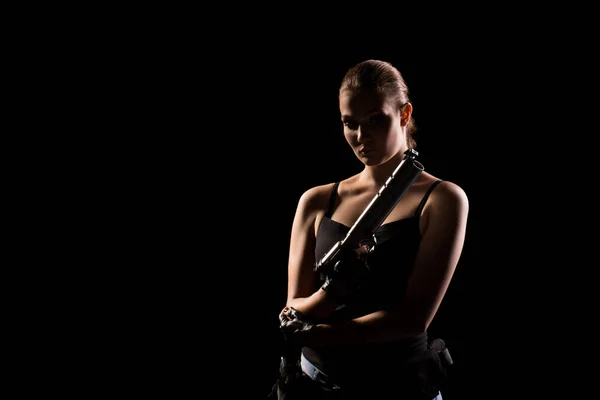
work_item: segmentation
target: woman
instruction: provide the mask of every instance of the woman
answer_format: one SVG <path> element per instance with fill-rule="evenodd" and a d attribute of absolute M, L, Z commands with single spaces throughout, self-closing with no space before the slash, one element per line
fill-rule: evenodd
<path fill-rule="evenodd" d="M 281 325 L 287 339 L 301 348 L 301 366 L 303 375 L 326 398 L 361 399 L 440 399 L 444 374 L 437 353 L 431 351 L 427 331 L 444 297 L 462 252 L 469 208 L 467 195 L 460 186 L 424 171 L 419 174 L 374 234 L 356 249 L 356 257 L 344 259 L 345 264 L 334 272 L 318 273 L 315 266 L 337 242 L 341 241 L 403 159 L 416 145 L 414 137 L 416 126 L 412 116 L 413 109 L 406 84 L 400 72 L 387 61 L 368 60 L 351 67 L 343 78 L 339 93 L 339 105 L 345 139 L 364 167 L 360 173 L 339 181 L 310 188 L 300 197 L 293 223 L 289 253 L 287 302 L 280 315 Z"/>

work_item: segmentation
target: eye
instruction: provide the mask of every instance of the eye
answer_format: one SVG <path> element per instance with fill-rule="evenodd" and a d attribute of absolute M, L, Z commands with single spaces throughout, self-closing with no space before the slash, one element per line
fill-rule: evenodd
<path fill-rule="evenodd" d="M 343 121 L 343 125 L 346 127 L 351 130 L 355 130 L 358 128 L 358 124 L 356 122 L 352 121 Z"/>
<path fill-rule="evenodd" d="M 372 125 L 376 125 L 382 123 L 384 120 L 384 116 L 380 115 L 372 115 L 374 116 L 370 116 L 368 122 Z"/>

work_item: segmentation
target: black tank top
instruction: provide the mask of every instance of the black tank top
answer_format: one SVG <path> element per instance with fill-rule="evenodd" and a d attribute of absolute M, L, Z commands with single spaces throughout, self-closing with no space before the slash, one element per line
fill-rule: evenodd
<path fill-rule="evenodd" d="M 419 226 L 419 220 L 424 206 L 432 191 L 442 180 L 437 180 L 428 189 L 418 206 L 414 214 L 406 218 L 381 225 L 373 235 L 377 246 L 369 257 L 369 265 L 372 272 L 368 282 L 363 286 L 359 292 L 348 299 L 343 307 L 339 308 L 323 323 L 349 320 L 399 303 L 403 298 L 421 238 Z M 379 363 L 386 363 L 391 359 L 396 360 L 400 357 L 408 357 L 416 352 L 427 349 L 427 333 L 411 339 L 405 339 L 391 343 L 380 343 L 356 346 L 336 346 L 319 349 L 304 348 L 303 353 L 307 359 L 325 372 L 335 375 L 335 371 L 354 367 L 364 369 L 365 365 L 373 366 Z M 350 228 L 331 219 L 335 204 L 339 182 L 335 182 L 331 193 L 329 207 L 318 229 L 316 240 L 315 256 L 318 261 L 339 241 L 345 238 Z M 324 282 L 319 278 L 319 286 Z M 372 241 L 373 238 L 364 238 Z"/>

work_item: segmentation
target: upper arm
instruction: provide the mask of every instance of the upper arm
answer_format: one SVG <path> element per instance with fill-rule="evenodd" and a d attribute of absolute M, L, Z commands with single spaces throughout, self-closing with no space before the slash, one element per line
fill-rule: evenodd
<path fill-rule="evenodd" d="M 322 212 L 322 189 L 318 187 L 310 189 L 303 193 L 299 200 L 296 210 L 292 226 L 290 241 L 288 264 L 288 282 L 287 301 L 288 303 L 293 299 L 311 296 L 315 291 L 316 273 L 314 272 L 315 258 L 314 252 L 316 239 L 315 234 L 315 225 L 320 212 Z"/>
<path fill-rule="evenodd" d="M 405 304 L 410 320 L 424 330 L 429 326 L 442 301 L 460 258 L 465 240 L 469 207 L 468 197 L 462 188 L 452 182 L 444 181 L 432 193 L 422 215 L 423 225 L 421 241 L 407 290 Z"/>

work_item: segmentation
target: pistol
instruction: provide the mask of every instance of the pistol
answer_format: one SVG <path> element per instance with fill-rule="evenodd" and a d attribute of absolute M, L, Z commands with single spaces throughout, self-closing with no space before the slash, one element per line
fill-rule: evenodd
<path fill-rule="evenodd" d="M 382 186 L 364 210 L 343 239 L 335 243 L 331 248 L 315 265 L 314 270 L 322 273 L 328 269 L 333 267 L 347 251 L 356 249 L 363 240 L 370 235 L 373 239 L 374 246 L 370 248 L 371 252 L 376 244 L 375 232 L 385 220 L 419 175 L 424 170 L 424 166 L 417 160 L 418 152 L 412 148 L 404 152 L 404 158 Z"/>

